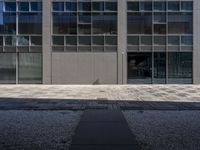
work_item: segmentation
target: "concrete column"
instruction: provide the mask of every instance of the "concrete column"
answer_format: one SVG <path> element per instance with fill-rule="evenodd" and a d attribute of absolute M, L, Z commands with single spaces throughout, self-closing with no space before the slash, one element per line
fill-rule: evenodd
<path fill-rule="evenodd" d="M 51 84 L 51 0 L 43 0 L 43 84 Z"/>
<path fill-rule="evenodd" d="M 193 80 L 194 84 L 200 84 L 200 0 L 194 0 L 193 6 L 194 6 L 193 23 L 193 42 L 194 46 L 193 51 Z"/>
<path fill-rule="evenodd" d="M 127 45 L 127 7 L 126 9 L 127 4 L 125 0 L 118 0 L 118 84 L 126 84 L 127 82 L 127 51 L 126 53 Z"/>

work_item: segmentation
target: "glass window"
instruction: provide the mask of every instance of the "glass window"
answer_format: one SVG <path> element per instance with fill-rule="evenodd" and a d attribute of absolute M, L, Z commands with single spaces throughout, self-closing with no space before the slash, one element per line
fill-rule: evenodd
<path fill-rule="evenodd" d="M 117 11 L 117 3 L 115 2 L 105 2 L 105 10 L 108 11 Z"/>
<path fill-rule="evenodd" d="M 9 12 L 5 13 L 0 13 L 0 34 L 16 34 L 16 13 L 12 13 Z"/>
<path fill-rule="evenodd" d="M 140 4 L 140 10 L 145 11 L 152 11 L 152 2 L 140 2 L 141 6 Z"/>
<path fill-rule="evenodd" d="M 104 37 L 102 36 L 93 36 L 93 44 L 96 45 L 104 45 Z"/>
<path fill-rule="evenodd" d="M 147 83 L 152 83 L 152 54 L 150 53 L 128 53 L 128 82 L 131 83 Z"/>
<path fill-rule="evenodd" d="M 93 34 L 117 34 L 117 14 L 115 13 L 107 13 L 103 12 L 105 13 L 93 13 Z"/>
<path fill-rule="evenodd" d="M 53 2 L 53 11 L 64 11 L 64 2 Z"/>
<path fill-rule="evenodd" d="M 78 27 L 79 33 L 80 34 L 91 34 L 91 24 L 79 24 L 79 29 Z"/>
<path fill-rule="evenodd" d="M 66 10 L 71 11 L 77 11 L 77 3 L 75 2 L 66 2 Z"/>
<path fill-rule="evenodd" d="M 168 55 L 168 65 L 169 83 L 192 83 L 192 53 L 188 52 L 170 52 Z"/>
<path fill-rule="evenodd" d="M 144 45 L 152 45 L 152 37 L 150 36 L 141 36 L 141 44 Z"/>
<path fill-rule="evenodd" d="M 179 1 L 169 1 L 168 4 L 168 10 L 173 11 L 179 11 L 180 9 Z"/>
<path fill-rule="evenodd" d="M 79 45 L 91 45 L 91 36 L 79 36 Z"/>
<path fill-rule="evenodd" d="M 157 1 L 159 2 L 154 2 L 154 10 L 159 11 L 166 11 L 166 2 Z"/>
<path fill-rule="evenodd" d="M 18 26 L 19 34 L 42 34 L 42 13 L 35 13 L 31 12 L 33 13 L 19 13 L 18 16 L 18 23 L 19 21 Z"/>
<path fill-rule="evenodd" d="M 42 83 L 42 57 L 41 53 L 19 53 L 19 74 L 18 72 L 19 78 L 19 83 L 22 84 L 37 84 Z"/>
<path fill-rule="evenodd" d="M 21 46 L 28 46 L 29 44 L 29 36 L 18 36 L 18 45 Z"/>
<path fill-rule="evenodd" d="M 168 44 L 171 45 L 180 45 L 180 40 L 179 36 L 169 36 L 168 39 Z"/>
<path fill-rule="evenodd" d="M 128 36 L 128 45 L 139 45 L 139 37 L 137 36 Z"/>
<path fill-rule="evenodd" d="M 154 33 L 157 34 L 166 34 L 166 24 L 154 24 Z"/>
<path fill-rule="evenodd" d="M 16 11 L 16 2 L 5 2 L 5 11 Z"/>
<path fill-rule="evenodd" d="M 159 23 L 167 22 L 166 21 L 166 13 L 161 12 L 158 12 L 154 13 L 154 22 Z"/>
<path fill-rule="evenodd" d="M 184 45 L 193 45 L 193 37 L 191 36 L 182 36 L 181 39 L 181 44 Z"/>
<path fill-rule="evenodd" d="M 76 47 L 77 43 L 77 36 L 66 36 L 66 45 L 75 45 Z"/>
<path fill-rule="evenodd" d="M 154 44 L 157 45 L 166 45 L 166 37 L 164 36 L 155 36 L 154 39 Z"/>
<path fill-rule="evenodd" d="M 181 4 L 181 10 L 184 10 L 189 11 L 193 10 L 193 2 L 189 1 L 184 1 L 186 2 L 182 1 Z"/>
<path fill-rule="evenodd" d="M 75 13 L 53 13 L 53 34 L 77 34 L 77 14 Z"/>
<path fill-rule="evenodd" d="M 31 2 L 31 11 L 42 11 L 42 2 Z"/>
<path fill-rule="evenodd" d="M 42 36 L 31 36 L 31 45 L 34 46 L 41 46 L 42 44 Z"/>
<path fill-rule="evenodd" d="M 82 23 L 91 23 L 91 13 L 89 12 L 79 12 L 79 22 Z"/>
<path fill-rule="evenodd" d="M 103 1 L 101 2 L 94 2 L 92 3 L 93 7 L 93 11 L 104 11 L 104 2 Z"/>
<path fill-rule="evenodd" d="M 91 11 L 91 2 L 79 2 L 78 5 L 79 11 Z"/>
<path fill-rule="evenodd" d="M 16 36 L 5 36 L 5 45 L 10 46 L 16 46 Z"/>
<path fill-rule="evenodd" d="M 0 12 L 3 12 L 3 3 L 4 2 L 0 1 Z"/>
<path fill-rule="evenodd" d="M 3 36 L 0 36 L 0 46 L 3 46 Z"/>
<path fill-rule="evenodd" d="M 58 45 L 63 46 L 64 44 L 64 37 L 62 36 L 53 36 L 53 45 Z"/>
<path fill-rule="evenodd" d="M 1 83 L 11 84 L 15 84 L 16 82 L 16 54 L 14 53 L 0 53 L 0 83 L 3 84 Z"/>
<path fill-rule="evenodd" d="M 128 7 L 128 10 L 131 11 L 139 11 L 139 2 L 129 2 L 127 3 Z"/>
<path fill-rule="evenodd" d="M 129 11 L 128 16 L 128 34 L 152 34 L 152 13 L 135 13 L 131 12 L 131 14 Z"/>
<path fill-rule="evenodd" d="M 29 11 L 29 2 L 18 2 L 18 10 L 21 11 Z"/>
<path fill-rule="evenodd" d="M 154 53 L 154 83 L 160 84 L 165 83 L 166 83 L 166 53 Z"/>
<path fill-rule="evenodd" d="M 106 36 L 105 39 L 105 45 L 117 45 L 117 37 L 115 36 Z"/>

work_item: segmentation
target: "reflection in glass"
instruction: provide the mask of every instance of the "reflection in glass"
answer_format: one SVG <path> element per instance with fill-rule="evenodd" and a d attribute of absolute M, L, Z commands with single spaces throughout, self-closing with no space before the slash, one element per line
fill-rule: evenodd
<path fill-rule="evenodd" d="M 42 36 L 31 36 L 31 45 L 34 46 L 41 46 L 42 44 Z"/>
<path fill-rule="evenodd" d="M 19 2 L 18 5 L 18 10 L 21 11 L 29 11 L 29 2 Z"/>
<path fill-rule="evenodd" d="M 128 36 L 128 37 L 127 41 L 128 39 L 128 45 L 139 45 L 139 37 L 137 36 Z"/>
<path fill-rule="evenodd" d="M 128 82 L 131 83 L 152 83 L 152 54 L 150 53 L 129 53 L 128 56 Z"/>
<path fill-rule="evenodd" d="M 31 11 L 42 11 L 42 2 L 31 2 Z"/>
<path fill-rule="evenodd" d="M 115 2 L 105 2 L 105 10 L 108 11 L 117 11 L 117 3 Z"/>
<path fill-rule="evenodd" d="M 7 12 L 9 13 L 0 13 L 0 34 L 16 34 L 16 13 L 11 13 Z"/>
<path fill-rule="evenodd" d="M 154 33 L 157 34 L 166 34 L 166 24 L 154 24 Z"/>
<path fill-rule="evenodd" d="M 89 36 L 79 36 L 79 45 L 91 45 L 91 37 Z"/>
<path fill-rule="evenodd" d="M 102 36 L 93 36 L 93 44 L 96 45 L 104 45 L 104 37 Z"/>
<path fill-rule="evenodd" d="M 140 10 L 147 11 L 152 11 L 152 2 L 140 2 Z"/>
<path fill-rule="evenodd" d="M 193 45 L 193 37 L 191 36 L 182 36 L 181 39 L 181 44 L 184 45 Z"/>
<path fill-rule="evenodd" d="M 165 83 L 166 83 L 166 53 L 154 53 L 154 83 L 160 84 Z"/>
<path fill-rule="evenodd" d="M 104 2 L 94 2 L 92 3 L 93 9 L 93 11 L 104 11 Z"/>
<path fill-rule="evenodd" d="M 117 37 L 115 36 L 106 36 L 105 39 L 105 45 L 117 45 Z"/>
<path fill-rule="evenodd" d="M 154 39 L 154 44 L 157 45 L 166 45 L 166 37 L 164 36 L 155 36 Z"/>
<path fill-rule="evenodd" d="M 141 39 L 141 45 L 152 45 L 152 37 L 150 36 L 142 36 Z"/>
<path fill-rule="evenodd" d="M 41 53 L 19 53 L 19 83 L 22 84 L 32 84 L 30 83 L 37 84 L 42 83 L 42 57 Z"/>
<path fill-rule="evenodd" d="M 5 36 L 5 45 L 10 46 L 16 46 L 16 36 Z"/>
<path fill-rule="evenodd" d="M 171 45 L 180 45 L 180 40 L 179 36 L 169 36 L 168 39 L 168 44 Z"/>
<path fill-rule="evenodd" d="M 28 46 L 29 44 L 29 36 L 19 36 L 17 37 L 18 43 L 18 45 L 21 46 Z"/>
<path fill-rule="evenodd" d="M 79 11 L 91 11 L 91 2 L 80 2 L 79 1 L 78 6 Z"/>
<path fill-rule="evenodd" d="M 180 9 L 179 1 L 169 1 L 168 4 L 168 10 L 173 11 L 179 11 Z"/>
<path fill-rule="evenodd" d="M 54 45 L 64 46 L 64 37 L 62 36 L 53 36 L 53 40 L 52 38 L 53 42 L 53 46 Z"/>
<path fill-rule="evenodd" d="M 128 2 L 127 5 L 129 11 L 139 11 L 139 2 Z"/>
<path fill-rule="evenodd" d="M 188 52 L 170 52 L 168 55 L 168 62 L 169 62 L 168 67 L 169 73 L 168 71 L 169 77 L 169 83 L 192 83 L 192 53 Z"/>
<path fill-rule="evenodd" d="M 53 2 L 53 11 L 64 11 L 64 2 Z"/>
<path fill-rule="evenodd" d="M 66 2 L 66 10 L 71 11 L 77 11 L 77 3 L 75 2 Z"/>
<path fill-rule="evenodd" d="M 6 2 L 4 3 L 5 5 L 5 11 L 16 11 L 16 2 Z"/>
<path fill-rule="evenodd" d="M 184 10 L 189 11 L 193 10 L 193 2 L 189 1 L 184 1 L 186 2 L 182 1 L 181 4 L 181 10 Z"/>
<path fill-rule="evenodd" d="M 16 54 L 14 53 L 0 53 L 0 83 L 12 84 L 16 83 Z"/>
<path fill-rule="evenodd" d="M 155 0 L 154 5 L 154 10 L 159 11 L 166 11 L 166 2 L 162 2 L 160 1 L 156 2 Z"/>

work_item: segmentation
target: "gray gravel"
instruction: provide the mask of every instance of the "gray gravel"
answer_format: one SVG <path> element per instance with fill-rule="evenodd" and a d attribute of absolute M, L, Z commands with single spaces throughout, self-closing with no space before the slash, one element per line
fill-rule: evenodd
<path fill-rule="evenodd" d="M 124 115 L 133 133 L 142 146 L 144 150 L 200 150 L 200 111 L 123 111 Z"/>
<path fill-rule="evenodd" d="M 82 112 L 80 111 L 17 111 L 12 110 L 8 111 L 0 111 L 0 150 L 68 150 L 71 140 L 72 136 L 81 116 Z"/>

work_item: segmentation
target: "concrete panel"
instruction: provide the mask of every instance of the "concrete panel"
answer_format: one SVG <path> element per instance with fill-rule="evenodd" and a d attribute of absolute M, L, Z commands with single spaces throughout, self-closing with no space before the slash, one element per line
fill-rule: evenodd
<path fill-rule="evenodd" d="M 52 53 L 52 84 L 116 84 L 117 82 L 117 54 L 115 53 Z"/>

